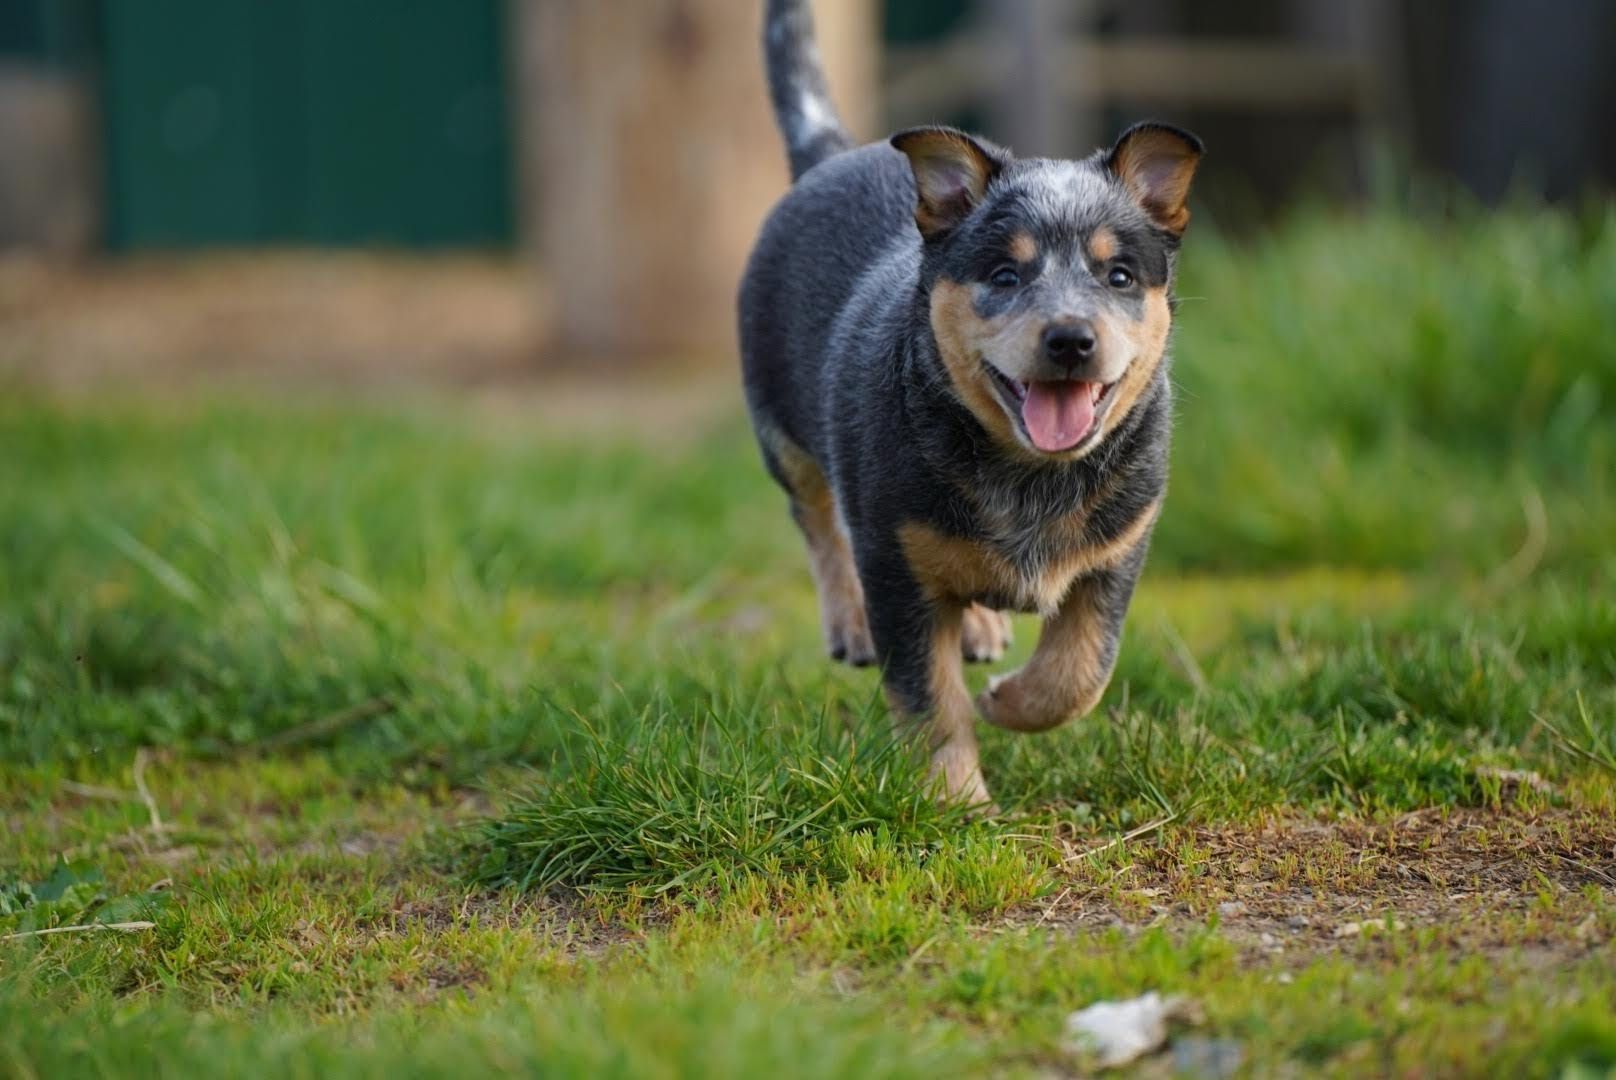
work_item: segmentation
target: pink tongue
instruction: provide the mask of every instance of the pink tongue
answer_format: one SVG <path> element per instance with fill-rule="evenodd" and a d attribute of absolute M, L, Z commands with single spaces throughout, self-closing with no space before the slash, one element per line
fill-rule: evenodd
<path fill-rule="evenodd" d="M 1046 452 L 1059 452 L 1077 445 L 1089 432 L 1094 420 L 1094 383 L 1063 380 L 1063 382 L 1030 382 L 1022 408 L 1022 416 L 1035 447 Z"/>

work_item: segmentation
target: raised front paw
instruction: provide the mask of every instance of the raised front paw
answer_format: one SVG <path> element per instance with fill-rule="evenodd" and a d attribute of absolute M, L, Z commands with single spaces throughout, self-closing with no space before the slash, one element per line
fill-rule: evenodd
<path fill-rule="evenodd" d="M 984 720 L 998 727 L 1023 732 L 1045 731 L 1087 712 L 1097 703 L 1105 686 L 1084 687 L 1076 673 L 1067 673 L 1065 678 L 1052 678 L 1052 672 L 1029 668 L 992 678 L 986 689 L 976 697 L 977 709 Z"/>

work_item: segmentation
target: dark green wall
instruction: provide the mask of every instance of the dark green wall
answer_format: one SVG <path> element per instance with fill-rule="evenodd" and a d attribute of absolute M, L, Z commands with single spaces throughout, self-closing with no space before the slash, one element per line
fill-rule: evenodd
<path fill-rule="evenodd" d="M 107 139 L 109 241 L 115 249 L 275 243 L 491 246 L 509 243 L 512 231 L 509 135 L 505 112 L 502 2 L 492 0 L 102 0 L 101 70 Z"/>
<path fill-rule="evenodd" d="M 83 70 L 98 79 L 104 104 L 107 243 L 116 249 L 292 244 L 436 246 L 507 246 L 513 236 L 512 154 L 506 102 L 504 0 L 0 0 L 0 57 Z M 959 23 L 970 0 L 884 0 L 885 35 L 895 42 L 925 40 Z"/>
<path fill-rule="evenodd" d="M 975 0 L 884 0 L 882 5 L 884 38 L 888 44 L 908 44 L 933 40 L 960 26 L 969 17 Z"/>
<path fill-rule="evenodd" d="M 90 62 L 97 31 L 95 19 L 99 0 L 0 0 L 0 61 L 29 63 L 59 69 L 82 69 Z"/>

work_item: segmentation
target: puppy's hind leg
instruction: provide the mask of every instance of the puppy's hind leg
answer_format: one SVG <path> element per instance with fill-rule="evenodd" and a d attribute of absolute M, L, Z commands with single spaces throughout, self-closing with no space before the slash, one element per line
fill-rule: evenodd
<path fill-rule="evenodd" d="M 764 440 L 767 459 L 773 473 L 790 494 L 792 515 L 805 539 L 818 598 L 826 647 L 831 657 L 858 666 L 867 666 L 875 661 L 875 650 L 866 615 L 864 597 L 844 525 L 836 508 L 834 496 L 820 467 L 805 451 L 775 430 Z"/>
<path fill-rule="evenodd" d="M 822 498 L 811 501 L 793 496 L 792 513 L 803 533 L 808 547 L 811 571 L 816 585 L 826 646 L 831 658 L 864 667 L 875 661 L 875 651 L 866 615 L 864 597 L 848 541 L 827 488 Z"/>

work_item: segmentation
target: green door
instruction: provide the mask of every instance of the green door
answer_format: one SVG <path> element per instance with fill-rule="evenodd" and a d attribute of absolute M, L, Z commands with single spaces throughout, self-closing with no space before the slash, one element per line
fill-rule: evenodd
<path fill-rule="evenodd" d="M 103 0 L 103 88 L 107 128 L 109 239 L 117 249 L 270 243 L 490 247 L 511 241 L 512 219 L 501 0 Z"/>

